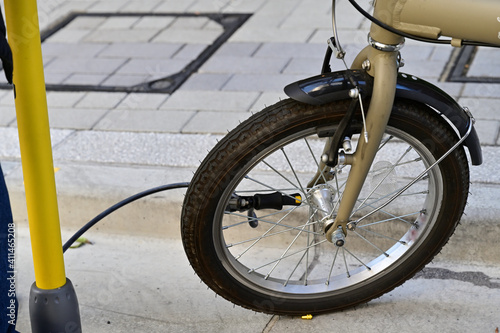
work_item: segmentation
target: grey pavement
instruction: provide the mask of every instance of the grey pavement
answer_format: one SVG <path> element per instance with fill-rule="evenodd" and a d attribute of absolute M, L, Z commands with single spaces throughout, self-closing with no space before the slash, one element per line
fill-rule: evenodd
<path fill-rule="evenodd" d="M 50 0 L 38 2 L 41 29 L 47 31 L 73 13 L 84 13 L 43 41 L 45 72 L 49 89 L 47 94 L 63 239 L 100 212 L 123 198 L 158 185 L 189 181 L 200 162 L 220 137 L 255 112 L 286 97 L 282 90 L 286 84 L 319 73 L 327 40 L 331 34 L 330 2 L 306 0 L 194 0 L 184 1 L 162 0 Z M 495 111 L 500 103 L 500 84 L 444 82 L 442 76 L 454 51 L 451 47 L 422 44 L 408 41 L 402 53 L 407 65 L 402 69 L 440 86 L 473 112 L 484 153 L 484 165 L 471 168 L 471 194 L 462 223 L 448 245 L 424 273 L 389 294 L 356 309 L 306 320 L 259 314 L 233 306 L 206 289 L 189 267 L 180 242 L 179 223 L 183 189 L 162 193 L 135 203 L 110 216 L 88 234 L 95 244 L 72 250 L 65 256 L 68 277 L 73 280 L 79 296 L 85 332 L 127 332 L 132 330 L 154 332 L 277 332 L 325 329 L 332 331 L 435 332 L 494 332 L 500 325 L 500 251 L 498 245 L 500 230 L 500 175 L 497 171 L 500 164 L 500 114 Z M 30 332 L 26 297 L 33 278 L 13 93 L 0 89 L 0 157 L 10 192 L 18 233 L 18 291 L 21 307 L 19 326 L 20 332 Z M 197 58 L 224 30 L 207 14 L 253 14 L 215 53 L 173 93 L 149 93 L 131 88 L 170 75 Z M 367 22 L 344 0 L 340 0 L 340 34 L 349 62 L 366 43 Z M 480 50 L 469 70 L 469 76 L 500 76 L 492 64 L 498 64 L 498 50 Z M 66 88 L 76 85 L 100 89 L 50 89 L 50 85 Z M 334 70 L 342 69 L 341 62 L 333 64 Z"/>

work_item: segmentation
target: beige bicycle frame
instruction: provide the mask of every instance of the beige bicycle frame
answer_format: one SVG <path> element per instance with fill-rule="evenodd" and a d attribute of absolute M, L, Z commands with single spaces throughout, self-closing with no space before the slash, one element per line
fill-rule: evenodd
<path fill-rule="evenodd" d="M 377 151 L 389 119 L 395 95 L 398 70 L 398 65 L 399 46 L 405 42 L 403 38 L 372 23 L 370 30 L 371 46 L 368 46 L 358 54 L 352 65 L 352 69 L 366 69 L 370 75 L 374 77 L 373 92 L 366 119 L 366 125 L 368 136 L 368 143 L 361 134 L 356 152 L 349 158 L 351 170 L 334 222 L 326 228 L 326 238 L 331 241 L 333 233 L 341 227 L 344 234 L 347 235 L 347 226 L 361 190 Z M 435 39 L 445 36 L 451 39 L 451 45 L 459 47 L 466 40 L 480 42 L 489 44 L 500 45 L 500 0 L 492 0 L 470 1 L 464 0 L 375 0 L 374 17 L 399 30 L 420 37 Z"/>

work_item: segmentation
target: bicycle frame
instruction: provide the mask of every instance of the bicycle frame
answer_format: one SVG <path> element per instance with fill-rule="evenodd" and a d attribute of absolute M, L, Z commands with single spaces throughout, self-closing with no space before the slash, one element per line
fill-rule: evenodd
<path fill-rule="evenodd" d="M 432 106 L 442 103 L 446 104 L 445 115 L 455 127 L 471 154 L 472 165 L 481 164 L 482 159 L 479 141 L 476 133 L 472 126 L 473 119 L 468 110 L 458 106 L 450 96 L 428 83 L 424 83 L 413 93 L 402 92 L 409 84 L 405 76 L 397 77 L 400 65 L 399 50 L 404 44 L 404 38 L 373 23 L 368 38 L 370 44 L 357 55 L 351 66 L 351 70 L 366 71 L 367 76 L 373 78 L 373 85 L 365 83 L 370 79 L 361 77 L 355 80 L 351 71 L 333 73 L 300 81 L 288 86 L 285 91 L 291 98 L 308 103 L 320 104 L 350 97 L 357 100 L 361 85 L 361 94 L 372 95 L 365 123 L 366 134 L 360 136 L 356 152 L 344 157 L 345 163 L 351 165 L 351 171 L 336 216 L 325 225 L 326 238 L 333 242 L 340 237 L 342 243 L 348 227 L 353 227 L 350 217 L 377 151 L 390 116 L 394 100 L 399 95 Z M 430 1 L 416 0 L 376 0 L 374 4 L 374 17 L 390 27 L 407 34 L 429 41 L 437 41 L 442 36 L 451 37 L 446 42 L 457 47 L 467 43 L 475 45 L 488 44 L 492 46 L 500 45 L 500 3 L 495 0 L 482 0 L 472 4 L 465 0 L 436 0 Z M 327 163 L 333 167 L 338 162 L 331 159 L 332 153 L 325 157 L 318 171 L 319 176 Z M 333 152 L 339 148 L 330 142 L 325 148 L 325 152 Z M 342 84 L 331 84 L 334 77 L 341 78 Z M 342 49 L 335 54 L 342 56 Z"/>

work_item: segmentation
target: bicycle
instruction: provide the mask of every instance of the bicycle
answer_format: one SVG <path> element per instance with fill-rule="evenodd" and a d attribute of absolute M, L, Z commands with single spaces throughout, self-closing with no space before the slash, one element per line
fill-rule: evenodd
<path fill-rule="evenodd" d="M 482 164 L 481 149 L 470 110 L 460 106 L 444 91 L 412 75 L 398 72 L 403 63 L 400 52 L 406 38 L 455 46 L 470 45 L 500 47 L 500 4 L 494 0 L 469 1 L 374 0 L 373 14 L 366 13 L 354 0 L 348 0 L 359 12 L 372 21 L 367 47 L 358 54 L 349 69 L 331 73 L 329 64 L 332 56 L 343 61 L 345 53 L 339 41 L 336 25 L 336 0 L 332 1 L 333 37 L 329 39 L 322 74 L 287 85 L 285 91 L 290 98 L 264 109 L 241 124 L 218 143 L 201 164 L 188 187 L 182 211 L 182 239 L 187 256 L 196 273 L 214 291 L 235 304 L 260 312 L 288 315 L 316 314 L 346 309 L 378 297 L 402 284 L 429 263 L 447 242 L 461 218 L 467 199 L 469 183 L 469 163 L 465 150 L 469 152 L 471 165 Z"/>

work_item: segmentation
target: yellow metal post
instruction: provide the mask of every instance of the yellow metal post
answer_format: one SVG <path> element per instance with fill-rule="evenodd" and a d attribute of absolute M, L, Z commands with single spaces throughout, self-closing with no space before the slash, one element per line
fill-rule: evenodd
<path fill-rule="evenodd" d="M 29 305 L 32 333 L 56 332 L 81 332 L 81 325 L 78 301 L 71 281 L 66 278 L 65 271 L 55 181 L 43 66 L 40 33 L 36 0 L 4 0 L 9 44 L 13 52 L 14 73 L 13 78 L 17 118 L 23 170 L 35 276 L 35 281 L 30 289 Z"/>
<path fill-rule="evenodd" d="M 36 283 L 37 287 L 43 289 L 53 289 L 61 287 L 66 283 L 59 216 L 58 210 L 49 126 L 47 105 L 41 48 L 41 43 L 36 0 L 5 0 L 5 5 L 8 40 L 13 52 L 14 72 L 13 80 L 16 94 L 15 101 L 25 188 Z"/>

